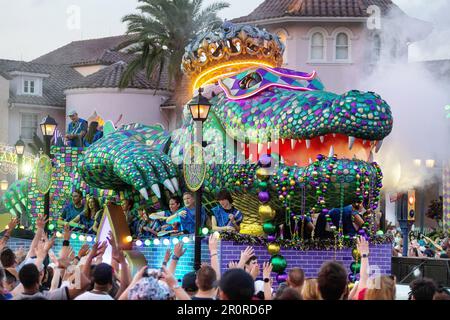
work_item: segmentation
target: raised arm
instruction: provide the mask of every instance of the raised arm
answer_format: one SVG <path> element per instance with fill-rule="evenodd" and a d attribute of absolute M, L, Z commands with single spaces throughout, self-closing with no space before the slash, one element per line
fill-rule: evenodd
<path fill-rule="evenodd" d="M 272 283 L 271 274 L 273 266 L 272 265 L 270 262 L 264 262 L 263 265 L 263 270 L 264 290 L 264 300 L 272 300 Z M 269 281 L 265 280 L 268 279 L 269 279 Z"/>
<path fill-rule="evenodd" d="M 221 276 L 220 266 L 218 256 L 218 242 L 219 238 L 218 235 L 212 234 L 211 234 L 209 238 L 209 250 L 210 254 L 211 266 L 215 271 L 216 272 L 217 280 L 219 280 Z"/>
<path fill-rule="evenodd" d="M 172 257 L 172 259 L 169 267 L 168 270 L 170 273 L 171 274 L 175 274 L 176 267 L 179 259 L 183 256 L 187 249 L 183 249 L 184 245 L 182 242 L 180 242 L 175 245 L 174 250 Z"/>
<path fill-rule="evenodd" d="M 137 272 L 133 278 L 133 279 L 126 289 L 125 289 L 119 297 L 118 300 L 128 300 L 128 296 L 129 290 L 135 286 L 143 277 L 145 273 L 147 270 L 147 266 L 144 266 Z"/>
<path fill-rule="evenodd" d="M 8 224 L 6 228 L 4 235 L 0 241 L 0 251 L 3 250 L 4 246 L 5 248 L 7 244 L 11 235 L 12 231 L 13 230 L 15 229 L 19 222 L 18 218 L 13 218 Z"/>
<path fill-rule="evenodd" d="M 179 300 L 191 300 L 191 298 L 187 293 L 178 283 L 171 272 L 166 269 L 168 268 L 163 267 L 162 278 L 162 280 L 166 282 L 169 287 L 169 288 L 173 290 L 178 301 Z"/>
<path fill-rule="evenodd" d="M 131 273 L 129 267 L 127 263 L 122 249 L 118 247 L 116 241 L 112 232 L 110 231 L 107 239 L 112 248 L 112 261 L 116 264 L 115 270 L 120 269 L 120 287 L 115 297 L 117 300 L 129 285 L 131 281 Z"/>
<path fill-rule="evenodd" d="M 369 253 L 369 246 L 368 241 L 363 237 L 361 236 L 357 238 L 357 248 L 361 257 L 360 279 L 356 296 L 357 297 L 360 291 L 362 291 L 365 287 L 367 289 L 369 273 L 368 275 L 369 269 L 369 261 L 368 257 Z"/>
<path fill-rule="evenodd" d="M 245 263 L 254 255 L 254 251 L 253 247 L 248 246 L 244 251 L 241 251 L 240 259 L 238 264 L 238 268 L 244 269 Z"/>

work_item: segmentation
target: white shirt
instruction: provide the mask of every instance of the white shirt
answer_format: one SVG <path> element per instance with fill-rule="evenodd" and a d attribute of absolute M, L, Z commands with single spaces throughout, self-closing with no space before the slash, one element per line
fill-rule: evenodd
<path fill-rule="evenodd" d="M 74 300 L 115 300 L 108 294 L 99 294 L 91 292 L 86 292 L 76 297 Z"/>

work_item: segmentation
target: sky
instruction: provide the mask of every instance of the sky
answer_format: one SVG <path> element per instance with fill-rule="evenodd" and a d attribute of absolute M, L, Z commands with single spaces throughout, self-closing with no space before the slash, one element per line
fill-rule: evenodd
<path fill-rule="evenodd" d="M 72 41 L 123 34 L 127 27 L 121 22 L 121 18 L 128 13 L 134 12 L 137 5 L 137 0 L 18 0 L 12 1 L 0 0 L 0 38 L 3 42 L 0 46 L 0 58 L 29 61 L 66 44 Z M 434 23 L 435 29 L 428 39 L 415 44 L 410 47 L 410 60 L 414 61 L 450 58 L 450 22 L 447 17 L 450 10 L 450 0 L 392 0 L 408 14 L 414 17 Z M 220 14 L 222 18 L 230 19 L 248 14 L 264 0 L 228 0 L 230 8 L 225 10 Z M 213 0 L 205 0 L 206 5 L 215 1 Z"/>

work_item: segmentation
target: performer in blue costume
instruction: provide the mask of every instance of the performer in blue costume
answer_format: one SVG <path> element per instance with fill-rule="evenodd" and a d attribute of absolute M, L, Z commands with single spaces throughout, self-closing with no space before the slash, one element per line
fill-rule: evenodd
<path fill-rule="evenodd" d="M 243 217 L 242 213 L 232 205 L 233 201 L 230 193 L 226 190 L 222 190 L 216 195 L 216 199 L 219 203 L 219 205 L 213 208 L 212 211 L 213 215 L 211 216 L 212 228 L 213 231 L 234 231 L 239 232 L 240 228 L 239 226 L 242 221 Z"/>
<path fill-rule="evenodd" d="M 167 219 L 167 222 L 170 223 L 180 222 L 182 231 L 186 234 L 195 234 L 195 199 L 193 193 L 189 192 L 185 192 L 183 195 L 183 201 L 185 206 L 178 211 L 178 212 Z M 201 209 L 201 227 L 205 226 L 206 218 L 206 212 L 203 206 Z"/>

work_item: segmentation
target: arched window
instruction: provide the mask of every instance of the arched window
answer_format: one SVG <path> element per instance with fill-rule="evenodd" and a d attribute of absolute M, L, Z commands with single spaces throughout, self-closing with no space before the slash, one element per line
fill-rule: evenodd
<path fill-rule="evenodd" d="M 324 35 L 320 32 L 316 32 L 312 34 L 310 42 L 310 60 L 317 61 L 321 61 L 325 60 L 325 40 Z"/>
<path fill-rule="evenodd" d="M 381 40 L 380 35 L 377 34 L 373 36 L 373 41 L 372 45 L 373 49 L 372 54 L 373 52 L 373 62 L 375 63 L 379 61 L 381 57 Z"/>
<path fill-rule="evenodd" d="M 288 35 L 287 31 L 283 29 L 281 29 L 277 31 L 276 34 L 279 38 L 279 39 L 283 44 L 285 48 L 284 49 L 283 60 L 283 64 L 287 64 L 288 62 L 288 54 L 287 56 L 288 49 L 287 45 Z"/>
<path fill-rule="evenodd" d="M 337 34 L 335 44 L 336 42 L 336 47 L 335 54 L 336 52 L 335 59 L 338 60 L 342 60 L 347 61 L 350 59 L 349 52 L 349 38 L 347 34 L 343 32 L 341 32 Z"/>

